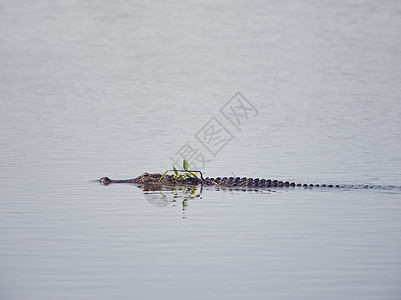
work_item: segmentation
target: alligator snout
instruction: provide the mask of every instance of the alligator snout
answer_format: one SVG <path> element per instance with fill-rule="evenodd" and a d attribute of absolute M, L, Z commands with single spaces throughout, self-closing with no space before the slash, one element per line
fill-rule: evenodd
<path fill-rule="evenodd" d="M 105 184 L 106 185 L 110 183 L 111 183 L 111 179 L 107 177 L 103 177 L 99 179 L 99 181 L 101 184 Z"/>

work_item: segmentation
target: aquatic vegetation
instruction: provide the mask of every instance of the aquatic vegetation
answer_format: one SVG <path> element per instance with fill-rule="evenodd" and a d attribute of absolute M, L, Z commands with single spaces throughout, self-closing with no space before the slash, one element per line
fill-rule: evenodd
<path fill-rule="evenodd" d="M 192 178 L 199 179 L 197 175 L 196 173 L 199 173 L 201 178 L 199 180 L 203 181 L 203 175 L 201 171 L 197 170 L 190 170 L 190 168 L 188 163 L 184 158 L 183 163 L 183 170 L 177 170 L 174 165 L 172 170 L 166 170 L 163 174 L 159 180 L 159 183 L 164 177 L 164 176 L 170 172 L 174 172 L 173 176 L 175 180 L 185 181 L 186 180 L 190 178 Z"/>

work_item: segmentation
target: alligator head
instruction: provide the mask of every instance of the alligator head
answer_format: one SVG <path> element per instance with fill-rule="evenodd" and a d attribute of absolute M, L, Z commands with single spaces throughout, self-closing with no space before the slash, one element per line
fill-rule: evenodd
<path fill-rule="evenodd" d="M 107 185 L 111 183 L 113 181 L 109 178 L 107 177 L 103 177 L 99 179 L 99 182 L 104 185 Z"/>

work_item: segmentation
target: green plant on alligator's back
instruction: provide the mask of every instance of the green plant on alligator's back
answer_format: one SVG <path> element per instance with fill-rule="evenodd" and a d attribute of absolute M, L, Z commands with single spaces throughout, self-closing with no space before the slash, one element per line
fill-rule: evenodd
<path fill-rule="evenodd" d="M 190 178 L 194 178 L 199 179 L 196 174 L 197 173 L 199 173 L 202 181 L 203 181 L 203 176 L 201 171 L 194 170 L 190 170 L 190 168 L 188 163 L 184 158 L 183 163 L 183 170 L 177 170 L 173 165 L 173 170 L 166 170 L 163 174 L 159 180 L 159 182 L 161 181 L 168 172 L 174 172 L 173 177 L 175 180 L 184 181 Z"/>

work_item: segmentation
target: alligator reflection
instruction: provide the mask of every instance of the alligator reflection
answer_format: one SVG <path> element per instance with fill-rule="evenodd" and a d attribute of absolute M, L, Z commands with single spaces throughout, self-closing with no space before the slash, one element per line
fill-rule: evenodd
<path fill-rule="evenodd" d="M 188 206 L 188 201 L 196 199 L 202 199 L 202 194 L 204 189 L 208 189 L 222 191 L 227 191 L 236 192 L 240 191 L 245 192 L 253 192 L 269 194 L 275 191 L 273 190 L 262 189 L 252 188 L 240 188 L 216 186 L 212 187 L 209 186 L 205 187 L 201 185 L 177 186 L 169 186 L 154 184 L 136 184 L 137 187 L 142 189 L 145 197 L 148 202 L 152 205 L 158 207 L 162 207 L 170 205 L 176 205 L 180 200 L 182 203 L 183 211 L 185 211 Z"/>
<path fill-rule="evenodd" d="M 142 184 L 140 185 L 136 185 L 144 191 L 144 195 L 147 201 L 152 205 L 158 207 L 163 207 L 171 204 L 175 206 L 178 201 L 182 201 L 183 211 L 188 205 L 187 200 L 200 199 L 202 194 L 202 186 L 199 187 L 195 185 L 193 186 L 166 186 L 151 184 Z"/>

